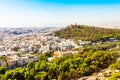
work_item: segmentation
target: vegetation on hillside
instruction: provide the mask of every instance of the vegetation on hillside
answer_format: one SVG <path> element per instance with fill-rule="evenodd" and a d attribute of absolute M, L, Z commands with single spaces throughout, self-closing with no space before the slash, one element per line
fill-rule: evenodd
<path fill-rule="evenodd" d="M 91 45 L 93 46 L 89 45 L 85 45 L 82 49 L 81 51 L 83 52 L 86 51 L 93 49 L 91 50 L 102 50 L 107 51 L 112 50 L 113 52 L 117 52 L 117 50 L 118 52 L 117 47 L 119 48 L 120 44 L 120 41 L 116 42 L 107 42 L 99 44 Z"/>
<path fill-rule="evenodd" d="M 95 50 L 88 50 L 83 53 L 79 52 L 78 54 L 74 55 L 70 54 L 66 56 L 60 57 L 62 58 L 57 58 L 55 59 L 50 62 L 47 61 L 47 58 L 50 57 L 49 53 L 41 54 L 39 60 L 39 62 L 33 63 L 35 62 L 31 62 L 24 68 L 17 68 L 13 70 L 7 70 L 6 72 L 5 68 L 1 67 L 0 68 L 0 79 L 3 80 L 50 80 L 54 79 L 61 80 L 67 80 L 79 78 L 83 76 L 91 75 L 91 74 L 100 70 L 106 68 L 111 64 L 113 64 L 116 60 L 117 56 L 116 53 L 110 52 L 112 51 Z"/>
<path fill-rule="evenodd" d="M 112 37 L 113 38 L 120 39 L 120 29 L 113 29 L 101 28 L 89 26 L 83 25 L 75 25 L 77 24 L 68 26 L 65 28 L 55 32 L 55 36 L 59 36 L 59 37 L 68 39 L 71 38 L 77 40 L 87 40 L 94 41 L 99 40 L 97 41 L 101 40 L 105 40 Z"/>
<path fill-rule="evenodd" d="M 120 72 L 116 72 L 118 73 L 114 73 L 110 78 L 109 76 L 108 80 L 119 80 L 120 78 Z"/>
<path fill-rule="evenodd" d="M 113 70 L 120 70 L 120 60 L 117 60 L 117 61 L 109 66 L 110 69 Z M 119 80 L 120 78 L 120 72 L 115 72 L 117 73 L 111 74 L 113 75 L 108 78 L 110 80 Z"/>

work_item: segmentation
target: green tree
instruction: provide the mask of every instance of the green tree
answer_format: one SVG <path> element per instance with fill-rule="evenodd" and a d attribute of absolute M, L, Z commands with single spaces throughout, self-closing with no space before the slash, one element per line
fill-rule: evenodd
<path fill-rule="evenodd" d="M 49 80 L 48 77 L 48 73 L 43 71 L 42 72 L 36 73 L 35 78 L 34 76 L 35 80 Z"/>
<path fill-rule="evenodd" d="M 0 67 L 0 74 L 5 74 L 6 71 L 5 67 Z"/>

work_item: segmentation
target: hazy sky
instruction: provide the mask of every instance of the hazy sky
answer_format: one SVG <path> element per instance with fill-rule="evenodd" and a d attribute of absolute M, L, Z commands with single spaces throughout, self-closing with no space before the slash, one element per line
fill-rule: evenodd
<path fill-rule="evenodd" d="M 31 27 L 38 26 L 36 27 L 47 26 L 63 26 L 68 25 L 74 23 L 89 25 L 108 26 L 120 26 L 120 0 L 0 0 L 0 27 Z"/>

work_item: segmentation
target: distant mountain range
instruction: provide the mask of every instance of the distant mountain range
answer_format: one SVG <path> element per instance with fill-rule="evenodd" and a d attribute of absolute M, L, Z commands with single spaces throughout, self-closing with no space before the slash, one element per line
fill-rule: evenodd
<path fill-rule="evenodd" d="M 39 27 L 41 28 L 37 27 L 32 27 L 30 28 L 0 28 L 0 34 L 1 32 L 4 36 L 4 34 L 15 35 L 25 34 L 32 33 L 40 33 L 52 31 L 59 29 L 61 28 L 59 27 L 41 27 L 43 28 Z"/>
<path fill-rule="evenodd" d="M 48 34 L 54 31 L 61 29 L 61 27 L 32 27 L 30 28 L 0 28 L 0 40 L 3 40 L 7 38 L 5 37 L 8 37 L 20 35 L 29 34 L 27 35 L 31 34 L 38 33 L 43 33 Z"/>

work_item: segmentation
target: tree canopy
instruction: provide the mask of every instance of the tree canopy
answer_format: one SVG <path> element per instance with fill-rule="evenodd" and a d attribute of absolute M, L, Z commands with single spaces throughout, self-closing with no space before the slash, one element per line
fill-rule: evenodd
<path fill-rule="evenodd" d="M 92 41 L 101 40 L 105 40 L 112 37 L 113 38 L 120 39 L 120 29 L 114 29 L 100 28 L 91 26 L 83 25 L 69 25 L 71 26 L 67 26 L 67 27 L 55 32 L 55 36 L 58 36 L 62 38 L 67 38 L 65 39 L 71 38 L 77 40 L 88 40 Z"/>

